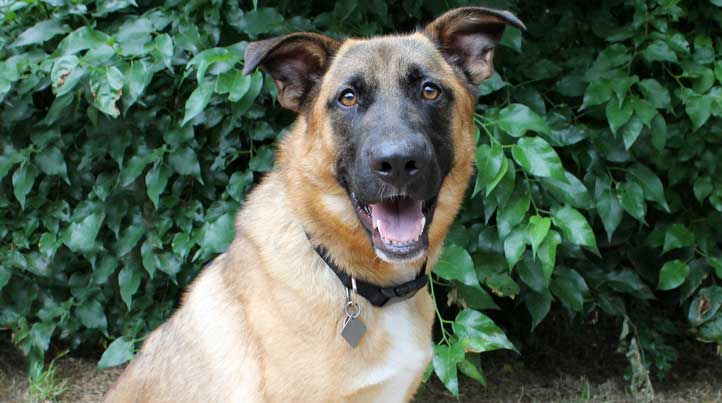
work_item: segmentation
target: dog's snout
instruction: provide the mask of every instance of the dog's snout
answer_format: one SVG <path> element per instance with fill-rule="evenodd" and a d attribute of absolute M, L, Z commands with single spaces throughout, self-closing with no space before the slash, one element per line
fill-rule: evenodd
<path fill-rule="evenodd" d="M 397 187 L 401 187 L 421 176 L 430 164 L 431 155 L 430 148 L 424 140 L 412 138 L 403 140 L 395 139 L 391 139 L 379 142 L 373 149 L 371 153 L 369 162 L 371 166 L 371 170 L 382 180 Z"/>

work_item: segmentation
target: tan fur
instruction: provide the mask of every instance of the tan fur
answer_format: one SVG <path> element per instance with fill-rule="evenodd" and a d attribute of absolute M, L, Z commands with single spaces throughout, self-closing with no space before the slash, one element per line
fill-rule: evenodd
<path fill-rule="evenodd" d="M 326 246 L 338 265 L 355 276 L 384 285 L 413 277 L 422 261 L 393 265 L 377 258 L 347 196 L 335 179 L 336 146 L 322 100 L 317 102 L 299 117 L 293 129 L 278 146 L 277 167 L 252 191 L 237 218 L 237 234 L 228 251 L 214 260 L 194 281 L 177 312 L 147 338 L 142 349 L 106 397 L 106 403 L 147 402 L 374 402 L 399 380 L 398 374 L 384 372 L 399 345 L 391 319 L 402 318 L 398 332 L 407 332 L 402 343 L 418 355 L 392 364 L 410 372 L 408 385 L 399 392 L 399 400 L 409 401 L 420 384 L 422 375 L 431 358 L 434 309 L 428 291 L 422 290 L 407 301 L 378 309 L 359 296 L 363 320 L 368 330 L 360 345 L 353 350 L 340 335 L 345 297 L 343 285 L 316 253 L 303 231 L 313 234 L 314 240 Z M 472 171 L 474 148 L 472 115 L 475 101 L 460 78 L 425 34 L 345 41 L 324 76 L 317 99 L 324 99 L 335 90 L 337 71 L 378 69 L 392 75 L 399 64 L 412 60 L 432 69 L 453 92 L 456 104 L 452 122 L 454 161 L 450 174 L 444 180 L 429 233 L 428 271 L 439 258 L 444 238 L 458 210 Z M 343 58 L 349 52 L 359 53 L 359 58 Z"/>

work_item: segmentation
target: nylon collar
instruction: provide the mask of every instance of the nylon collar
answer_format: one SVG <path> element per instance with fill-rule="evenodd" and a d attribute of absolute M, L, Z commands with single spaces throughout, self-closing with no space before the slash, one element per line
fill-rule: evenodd
<path fill-rule="evenodd" d="M 426 286 L 428 279 L 426 272 L 426 262 L 425 260 L 420 270 L 414 279 L 395 286 L 384 287 L 355 278 L 357 293 L 366 299 L 374 306 L 381 307 L 405 300 L 412 297 L 421 289 Z M 324 246 L 320 245 L 314 245 L 314 249 L 326 264 L 336 275 L 344 286 L 348 289 L 352 289 L 352 277 L 339 268 L 328 256 L 328 251 Z M 310 242 L 310 237 L 307 232 L 306 235 Z"/>

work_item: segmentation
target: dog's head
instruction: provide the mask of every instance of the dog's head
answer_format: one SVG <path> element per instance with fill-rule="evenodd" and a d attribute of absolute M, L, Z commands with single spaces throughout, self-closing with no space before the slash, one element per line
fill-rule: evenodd
<path fill-rule="evenodd" d="M 326 199 L 308 200 L 304 202 L 314 204 L 314 214 L 337 216 L 338 232 L 357 230 L 370 241 L 376 256 L 390 263 L 419 260 L 428 250 L 432 222 L 441 220 L 431 237 L 439 244 L 457 211 L 471 172 L 474 150 L 472 117 L 479 83 L 491 75 L 494 51 L 507 23 L 523 29 L 523 24 L 509 12 L 476 7 L 453 9 L 432 22 L 422 31 L 409 35 L 346 40 L 341 42 L 319 34 L 298 33 L 252 43 L 247 47 L 244 72 L 250 72 L 259 66 L 275 80 L 280 105 L 299 113 L 299 123 L 304 133 L 302 152 L 287 158 L 315 160 L 300 164 L 306 167 L 304 175 L 311 178 L 304 186 L 320 185 L 309 193 L 342 194 L 354 216 L 346 214 Z M 333 176 L 333 187 L 322 181 L 323 176 Z M 356 225 L 347 225 L 350 216 Z"/>

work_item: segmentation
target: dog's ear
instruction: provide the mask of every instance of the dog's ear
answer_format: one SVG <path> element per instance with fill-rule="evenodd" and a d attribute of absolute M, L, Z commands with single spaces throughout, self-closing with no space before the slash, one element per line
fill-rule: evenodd
<path fill-rule="evenodd" d="M 319 34 L 303 32 L 250 43 L 245 50 L 245 62 L 243 73 L 248 74 L 260 66 L 262 70 L 271 75 L 278 89 L 278 100 L 283 107 L 297 112 L 301 109 L 304 99 L 313 86 L 319 81 L 327 68 L 329 63 L 339 46 L 339 42 L 329 37 Z"/>
<path fill-rule="evenodd" d="M 493 57 L 495 47 L 502 37 L 506 23 L 523 30 L 526 26 L 511 12 L 480 7 L 463 7 L 450 10 L 431 22 L 425 27 L 424 32 L 438 47 L 449 63 L 459 68 L 469 83 L 476 86 L 493 74 Z"/>

